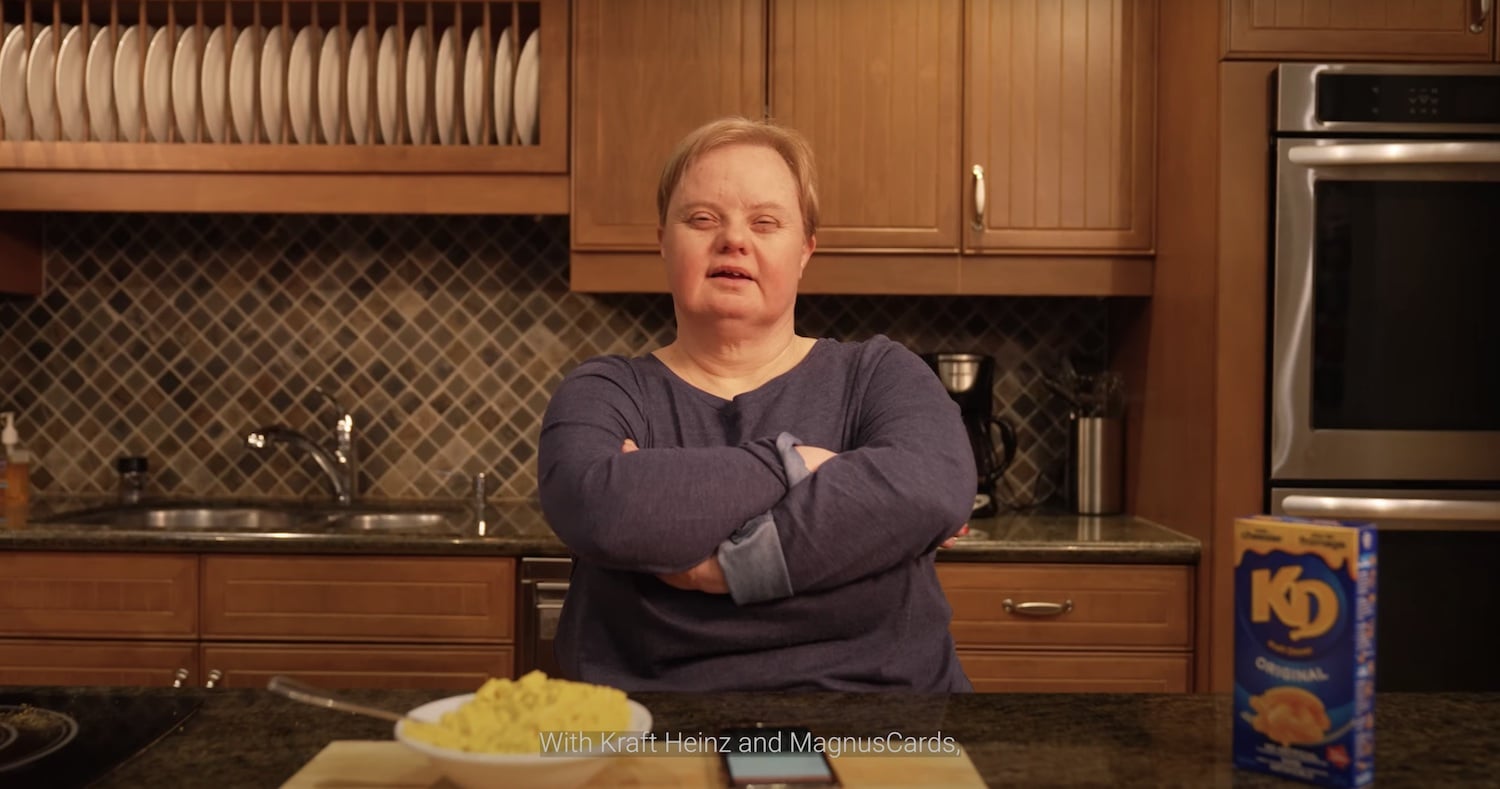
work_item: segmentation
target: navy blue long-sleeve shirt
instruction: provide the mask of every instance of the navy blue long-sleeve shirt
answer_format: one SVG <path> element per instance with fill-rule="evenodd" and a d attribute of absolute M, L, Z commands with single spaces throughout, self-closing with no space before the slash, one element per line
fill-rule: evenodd
<path fill-rule="evenodd" d="M 729 401 L 688 385 L 653 356 L 592 358 L 567 375 L 544 416 L 538 459 L 540 498 L 548 522 L 574 555 L 575 568 L 556 637 L 557 658 L 569 677 L 634 690 L 908 690 L 938 692 L 970 690 L 947 630 L 952 613 L 935 577 L 934 549 L 966 520 L 972 507 L 974 463 L 956 406 L 921 358 L 883 336 L 855 344 L 820 339 L 795 368 Z M 677 590 L 656 576 L 687 570 L 717 552 L 733 595 Z M 790 447 L 797 442 L 839 452 L 810 475 Z M 627 437 L 643 451 L 622 453 Z"/>

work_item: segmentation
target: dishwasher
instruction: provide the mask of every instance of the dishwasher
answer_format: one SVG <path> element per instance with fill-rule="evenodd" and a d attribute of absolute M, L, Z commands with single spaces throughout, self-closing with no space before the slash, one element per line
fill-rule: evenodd
<path fill-rule="evenodd" d="M 517 642 L 515 675 L 519 677 L 533 670 L 540 670 L 550 677 L 562 677 L 554 651 L 554 642 L 562 606 L 568 590 L 572 567 L 571 558 L 547 557 L 528 557 L 521 560 L 520 565 L 517 623 Z"/>

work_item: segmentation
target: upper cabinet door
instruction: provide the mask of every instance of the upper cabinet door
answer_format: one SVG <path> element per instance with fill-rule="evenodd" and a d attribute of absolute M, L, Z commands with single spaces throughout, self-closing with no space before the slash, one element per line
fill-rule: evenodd
<path fill-rule="evenodd" d="M 1155 67 L 1156 0 L 968 0 L 968 64 L 965 86 L 964 232 L 966 252 L 1150 253 L 1153 245 Z"/>
<path fill-rule="evenodd" d="M 1251 59 L 1268 57 L 1294 59 L 1336 58 L 1349 59 L 1488 61 L 1494 54 L 1494 11 L 1484 14 L 1479 0 L 1254 0 L 1226 0 L 1228 26 L 1227 57 Z"/>
<path fill-rule="evenodd" d="M 765 6 L 757 0 L 577 0 L 574 7 L 574 101 L 572 239 L 573 249 L 653 250 L 657 247 L 656 193 L 662 165 L 680 138 L 703 123 L 728 114 L 760 119 L 765 111 Z"/>
<path fill-rule="evenodd" d="M 817 157 L 821 218 L 818 239 L 820 249 L 885 249 L 957 251 L 959 244 L 962 53 L 962 0 L 774 0 L 771 9 L 770 64 L 770 116 L 806 135 Z"/>

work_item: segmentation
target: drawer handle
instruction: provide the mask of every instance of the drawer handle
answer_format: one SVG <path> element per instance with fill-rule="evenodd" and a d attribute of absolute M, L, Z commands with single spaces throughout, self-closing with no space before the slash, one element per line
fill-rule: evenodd
<path fill-rule="evenodd" d="M 174 673 L 174 680 L 171 687 L 178 688 L 183 687 L 184 682 L 189 678 L 190 672 L 185 668 L 178 668 Z"/>
<path fill-rule="evenodd" d="M 223 673 L 217 669 L 213 669 L 208 672 L 205 688 L 211 689 L 216 687 L 217 683 L 223 678 Z"/>
<path fill-rule="evenodd" d="M 1074 606 L 1073 601 L 1069 598 L 1062 603 L 1046 602 L 1025 602 L 1017 603 L 1007 597 L 1002 603 L 1002 607 L 1007 613 L 1038 617 L 1057 616 L 1071 612 Z"/>

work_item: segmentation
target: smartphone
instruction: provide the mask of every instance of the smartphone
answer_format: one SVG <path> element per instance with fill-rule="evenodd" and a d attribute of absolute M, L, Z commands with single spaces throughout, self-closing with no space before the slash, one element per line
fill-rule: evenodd
<path fill-rule="evenodd" d="M 737 789 L 823 789 L 841 786 L 825 753 L 815 748 L 813 735 L 807 727 L 747 727 L 726 729 L 720 732 L 720 750 L 727 778 L 727 786 Z"/>

